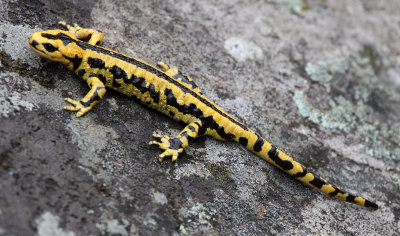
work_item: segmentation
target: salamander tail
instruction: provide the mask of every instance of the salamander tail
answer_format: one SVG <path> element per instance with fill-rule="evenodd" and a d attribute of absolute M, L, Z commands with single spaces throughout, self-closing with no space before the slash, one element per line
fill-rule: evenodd
<path fill-rule="evenodd" d="M 315 174 L 309 170 L 303 165 L 296 161 L 279 149 L 272 145 L 263 138 L 250 130 L 242 130 L 241 134 L 235 137 L 235 141 L 247 147 L 246 148 L 275 166 L 284 171 L 293 177 L 307 185 L 335 198 L 374 210 L 378 209 L 378 205 L 362 197 L 353 195 L 336 186 L 329 183 L 324 179 Z"/>

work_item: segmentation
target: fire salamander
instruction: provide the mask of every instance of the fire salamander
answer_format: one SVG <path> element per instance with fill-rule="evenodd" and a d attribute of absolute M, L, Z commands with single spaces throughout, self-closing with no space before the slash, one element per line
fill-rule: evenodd
<path fill-rule="evenodd" d="M 76 112 L 76 116 L 80 117 L 90 110 L 102 99 L 106 92 L 106 87 L 113 89 L 138 100 L 142 103 L 178 121 L 184 122 L 188 125 L 178 134 L 174 137 L 153 133 L 154 140 L 149 143 L 155 145 L 163 150 L 159 157 L 160 162 L 166 157 L 171 157 L 172 161 L 176 161 L 180 153 L 196 138 L 202 135 L 207 135 L 219 140 L 233 140 L 244 146 L 244 147 L 301 182 L 326 194 L 341 200 L 376 210 L 378 208 L 376 204 L 362 197 L 353 195 L 328 182 L 315 174 L 276 147 L 272 145 L 262 137 L 227 113 L 210 100 L 206 98 L 191 78 L 176 68 L 161 62 L 155 67 L 142 61 L 96 45 L 103 39 L 103 33 L 93 29 L 83 28 L 77 25 L 71 26 L 62 21 L 58 23 L 69 30 L 51 30 L 33 33 L 28 41 L 32 50 L 41 56 L 54 61 L 60 62 L 88 83 L 90 90 L 81 100 L 65 99 L 70 105 L 64 109 Z"/>

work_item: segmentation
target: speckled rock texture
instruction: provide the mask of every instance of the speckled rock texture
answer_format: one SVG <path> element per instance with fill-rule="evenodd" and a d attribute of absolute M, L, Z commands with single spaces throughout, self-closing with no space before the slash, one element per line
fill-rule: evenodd
<path fill-rule="evenodd" d="M 311 0 L 222 0 L 218 1 L 166 0 L 113 1 L 109 0 L 79 1 L 38 0 L 34 1 L 2 0 L 0 7 L 0 235 L 295 235 L 400 235 L 400 4 L 398 0 L 377 1 L 373 0 L 335 1 Z M 86 84 L 59 64 L 42 59 L 28 48 L 28 37 L 33 32 L 56 28 L 59 20 L 95 28 L 106 34 L 102 45 L 154 64 L 161 60 L 178 67 L 193 78 L 206 95 L 224 109 L 317 173 L 343 188 L 376 201 L 381 208 L 375 212 L 332 199 L 301 184 L 233 142 L 222 142 L 203 137 L 189 147 L 176 163 L 156 161 L 161 150 L 148 145 L 153 131 L 169 134 L 177 134 L 184 126 L 111 90 L 106 94 L 105 99 L 84 117 L 76 118 L 74 113 L 63 110 L 64 97 L 81 98 L 89 90 Z"/>

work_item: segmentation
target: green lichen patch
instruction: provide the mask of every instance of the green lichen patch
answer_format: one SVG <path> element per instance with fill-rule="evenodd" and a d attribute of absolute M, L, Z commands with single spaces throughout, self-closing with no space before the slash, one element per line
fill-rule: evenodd
<path fill-rule="evenodd" d="M 352 132 L 358 132 L 360 137 L 360 145 L 369 155 L 384 159 L 387 166 L 394 166 L 400 150 L 400 123 L 398 119 L 400 104 L 400 96 L 393 92 L 379 77 L 378 73 L 386 67 L 384 57 L 381 57 L 372 46 L 364 46 L 364 51 L 359 55 L 354 55 L 345 61 L 337 62 L 329 62 L 307 63 L 305 70 L 310 79 L 315 83 L 306 90 L 302 91 L 299 90 L 295 92 L 293 99 L 297 106 L 300 114 L 312 122 L 319 124 L 326 128 L 342 130 L 347 133 Z M 399 173 L 400 169 L 398 167 L 395 172 Z"/>
<path fill-rule="evenodd" d="M 289 10 L 296 14 L 300 16 L 302 16 L 304 12 L 310 10 L 311 8 L 311 6 L 308 1 L 302 0 L 274 0 L 270 2 L 272 2 L 280 6 L 281 8 Z"/>
<path fill-rule="evenodd" d="M 212 176 L 218 181 L 225 184 L 226 183 L 227 183 L 230 172 L 229 168 L 224 164 L 222 163 L 212 163 L 208 164 L 208 169 Z"/>
<path fill-rule="evenodd" d="M 307 74 L 310 78 L 311 80 L 319 83 L 325 86 L 327 92 L 331 92 L 331 87 L 330 85 L 332 80 L 337 77 L 339 73 L 342 73 L 348 70 L 349 65 L 347 62 L 337 63 L 320 62 L 316 64 L 310 63 L 306 64 L 305 70 Z"/>

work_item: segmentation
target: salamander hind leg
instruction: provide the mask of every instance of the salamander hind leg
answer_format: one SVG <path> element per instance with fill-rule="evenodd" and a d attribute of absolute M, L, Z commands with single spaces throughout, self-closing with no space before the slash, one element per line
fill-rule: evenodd
<path fill-rule="evenodd" d="M 163 70 L 164 72 L 168 72 L 166 71 L 170 70 L 171 67 L 164 62 L 161 61 L 157 63 L 157 66 Z"/>
<path fill-rule="evenodd" d="M 153 132 L 153 136 L 154 140 L 149 143 L 151 145 L 157 145 L 161 149 L 165 151 L 159 155 L 159 161 L 161 162 L 166 157 L 171 157 L 173 161 L 177 161 L 178 157 L 183 151 L 195 138 L 199 136 L 199 130 L 203 124 L 200 120 L 196 120 L 188 125 L 176 136 L 172 138 L 166 135 L 161 135 Z"/>
<path fill-rule="evenodd" d="M 64 21 L 59 21 L 58 24 L 63 26 L 67 28 L 69 32 L 70 33 L 78 39 L 87 42 L 87 43 L 92 45 L 96 45 L 102 41 L 104 36 L 103 33 L 100 32 L 94 29 L 84 28 L 80 27 L 79 25 L 75 24 L 72 26 L 68 24 Z"/>
<path fill-rule="evenodd" d="M 190 77 L 183 73 L 176 67 L 171 67 L 165 63 L 163 62 L 158 62 L 157 65 L 159 67 L 167 74 L 170 76 L 186 85 L 193 90 L 201 94 L 202 94 L 201 90 L 200 89 L 194 82 L 191 77 Z"/>

